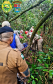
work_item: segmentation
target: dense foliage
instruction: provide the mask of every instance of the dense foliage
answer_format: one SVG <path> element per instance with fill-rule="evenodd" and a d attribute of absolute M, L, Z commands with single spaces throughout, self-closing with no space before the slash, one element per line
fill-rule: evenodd
<path fill-rule="evenodd" d="M 53 15 L 52 15 L 42 24 L 37 32 L 40 36 L 41 31 L 42 31 L 44 32 L 43 37 L 43 41 L 44 39 L 43 44 L 43 52 L 38 51 L 34 52 L 30 50 L 29 49 L 28 55 L 29 56 L 25 57 L 27 62 L 29 66 L 30 72 L 31 74 L 29 79 L 27 83 L 30 84 L 47 84 L 45 83 L 50 84 L 52 84 L 53 82 L 52 78 L 53 76 Z M 39 1 L 43 1 L 39 6 L 35 7 L 28 11 L 24 13 L 18 18 L 17 18 L 13 21 L 11 21 L 11 26 L 15 31 L 16 29 L 19 30 L 23 29 L 24 31 L 25 32 L 25 30 L 28 30 L 32 27 L 30 26 L 34 26 L 34 30 L 36 27 L 36 26 L 41 19 L 53 5 L 52 1 L 51 3 L 52 0 L 22 0 L 21 9 L 22 10 L 18 13 L 17 14 L 14 10 L 14 4 L 12 2 L 15 0 L 8 0 L 9 1 L 10 1 L 12 6 L 12 10 L 8 13 L 3 12 L 2 7 L 2 3 L 7 0 L 3 0 L 1 0 L 0 3 L 0 26 L 1 28 L 1 24 L 4 20 L 8 20 L 8 21 L 10 20 L 24 11 L 32 6 L 36 5 L 36 3 L 37 5 Z M 26 42 L 29 42 L 29 38 L 26 37 L 25 33 L 24 34 L 23 32 L 23 37 L 25 38 L 19 40 L 23 43 Z M 25 54 L 25 51 L 22 53 Z"/>

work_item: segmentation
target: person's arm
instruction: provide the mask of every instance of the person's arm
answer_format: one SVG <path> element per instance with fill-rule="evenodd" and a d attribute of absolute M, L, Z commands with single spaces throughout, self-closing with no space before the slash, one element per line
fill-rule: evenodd
<path fill-rule="evenodd" d="M 19 50 L 22 50 L 24 48 L 23 44 L 22 44 L 17 36 L 17 34 L 15 37 L 16 45 Z"/>
<path fill-rule="evenodd" d="M 19 53 L 19 58 L 17 60 L 17 64 L 18 68 L 17 68 L 20 73 L 22 77 L 29 77 L 30 76 L 30 72 L 28 66 L 28 64 L 27 64 L 23 55 L 24 54 Z"/>
<path fill-rule="evenodd" d="M 8 57 L 8 68 L 14 72 L 19 74 L 19 75 L 21 79 L 22 81 L 22 79 L 26 81 L 25 78 L 26 80 L 29 76 L 30 78 L 30 72 L 28 66 L 28 64 L 27 64 L 23 55 L 24 54 L 20 54 L 22 53 L 17 49 L 12 49 L 9 54 Z"/>
<path fill-rule="evenodd" d="M 19 35 L 17 31 L 17 30 L 14 30 L 14 32 L 18 37 L 19 39 Z"/>
<path fill-rule="evenodd" d="M 8 60 L 9 66 L 10 67 L 15 67 L 13 68 L 17 69 L 17 72 L 22 75 L 20 76 L 23 77 L 29 77 L 30 76 L 30 72 L 28 66 L 28 64 L 27 64 L 25 59 L 22 53 L 17 49 L 12 49 L 14 50 L 11 50 L 8 56 L 9 58 L 8 57 L 9 62 Z M 10 66 L 10 65 L 11 65 L 12 66 Z M 14 69 L 13 70 L 14 72 Z M 15 69 L 15 71 L 16 71 L 16 70 Z"/>

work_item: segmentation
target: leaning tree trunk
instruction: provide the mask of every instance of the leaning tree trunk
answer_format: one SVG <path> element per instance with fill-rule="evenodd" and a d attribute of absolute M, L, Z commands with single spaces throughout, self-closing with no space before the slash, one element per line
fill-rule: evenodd
<path fill-rule="evenodd" d="M 26 54 L 25 55 L 27 56 L 29 50 L 32 43 L 32 41 L 36 33 L 40 27 L 47 19 L 53 12 L 53 5 L 52 7 L 46 14 L 39 22 L 33 32 L 29 42 L 28 46 L 26 50 Z"/>
<path fill-rule="evenodd" d="M 33 8 L 38 6 L 43 2 L 46 0 L 40 0 L 38 3 L 33 6 L 32 6 L 24 11 L 20 13 L 20 14 L 9 20 L 9 22 L 14 21 L 15 20 L 23 14 L 31 9 L 33 9 Z"/>

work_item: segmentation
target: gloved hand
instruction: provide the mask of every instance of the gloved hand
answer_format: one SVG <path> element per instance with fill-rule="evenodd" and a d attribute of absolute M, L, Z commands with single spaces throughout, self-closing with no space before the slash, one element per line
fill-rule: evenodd
<path fill-rule="evenodd" d="M 28 43 L 23 43 L 24 47 L 27 47 L 28 45 Z"/>

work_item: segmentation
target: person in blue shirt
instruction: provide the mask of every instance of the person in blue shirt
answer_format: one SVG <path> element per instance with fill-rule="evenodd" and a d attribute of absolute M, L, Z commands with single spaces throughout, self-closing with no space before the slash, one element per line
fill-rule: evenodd
<path fill-rule="evenodd" d="M 13 37 L 13 41 L 10 45 L 11 47 L 15 49 L 16 48 L 18 48 L 21 52 L 26 46 L 27 48 L 27 43 L 22 43 L 24 44 L 21 43 L 19 38 L 14 32 Z M 2 27 L 6 26 L 7 28 L 7 26 L 10 27 L 11 27 L 9 22 L 8 21 L 4 21 L 2 24 Z"/>

